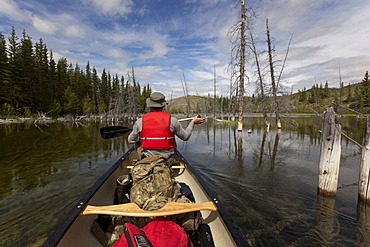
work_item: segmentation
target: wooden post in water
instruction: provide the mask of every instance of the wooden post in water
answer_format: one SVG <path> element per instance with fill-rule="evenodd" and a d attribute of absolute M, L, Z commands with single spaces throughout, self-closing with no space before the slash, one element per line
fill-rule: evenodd
<path fill-rule="evenodd" d="M 362 156 L 360 164 L 359 181 L 359 187 L 358 185 L 359 190 L 358 192 L 359 196 L 359 200 L 370 203 L 370 179 L 369 175 L 370 169 L 370 122 L 368 117 L 367 120 L 364 138 L 362 148 Z"/>
<path fill-rule="evenodd" d="M 339 170 L 341 151 L 341 127 L 339 124 L 335 124 L 335 113 L 332 107 L 330 107 L 324 113 L 322 134 L 321 141 L 321 152 L 319 166 L 319 172 L 318 193 L 325 195 L 332 196 L 336 195 L 339 174 Z"/>

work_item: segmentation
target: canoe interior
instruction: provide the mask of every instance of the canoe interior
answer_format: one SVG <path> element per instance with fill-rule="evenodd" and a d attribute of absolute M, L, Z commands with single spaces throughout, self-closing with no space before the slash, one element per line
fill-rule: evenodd
<path fill-rule="evenodd" d="M 97 215 L 91 215 L 81 216 L 79 215 L 68 229 L 59 243 L 58 246 L 64 247 L 77 246 L 81 247 L 85 246 L 94 247 L 102 246 L 91 231 L 91 227 L 94 221 L 97 217 Z M 128 174 L 129 170 L 126 166 L 132 165 L 133 160 L 136 159 L 136 152 L 131 152 L 111 174 L 87 203 L 89 205 L 113 205 L 114 191 L 116 184 L 116 179 L 121 175 Z M 201 211 L 203 219 L 203 222 L 209 225 L 211 229 L 214 241 L 216 247 L 223 246 L 237 246 L 235 241 L 218 212 Z M 194 175 L 187 169 L 178 169 L 174 171 L 176 180 L 180 182 L 184 182 L 192 189 L 196 202 L 206 202 L 212 200 L 203 189 Z M 52 245 L 44 245 L 48 247 Z"/>

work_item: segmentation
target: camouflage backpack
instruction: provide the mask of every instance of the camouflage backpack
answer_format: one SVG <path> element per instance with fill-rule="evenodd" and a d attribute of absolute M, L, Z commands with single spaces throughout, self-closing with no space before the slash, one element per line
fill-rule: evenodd
<path fill-rule="evenodd" d="M 133 183 L 130 194 L 130 200 L 135 203 L 141 208 L 145 210 L 155 210 L 160 208 L 170 201 L 176 201 L 177 198 L 181 197 L 180 187 L 173 177 L 172 169 L 167 166 L 165 158 L 158 155 L 156 156 L 151 156 L 138 161 L 134 165 L 131 172 L 132 173 Z"/>

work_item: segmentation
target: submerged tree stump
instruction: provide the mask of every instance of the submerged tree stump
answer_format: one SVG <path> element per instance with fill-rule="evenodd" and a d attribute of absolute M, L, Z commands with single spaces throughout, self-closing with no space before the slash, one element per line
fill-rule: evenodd
<path fill-rule="evenodd" d="M 322 134 L 321 143 L 321 152 L 319 166 L 319 170 L 318 193 L 321 194 L 331 196 L 335 195 L 337 191 L 341 151 L 341 127 L 339 124 L 335 124 L 335 113 L 332 107 L 327 109 L 324 113 Z"/>
<path fill-rule="evenodd" d="M 370 203 L 370 179 L 369 175 L 370 169 L 370 123 L 369 118 L 367 118 L 367 122 L 365 132 L 362 148 L 362 156 L 360 164 L 359 181 L 359 199 L 368 203 Z"/>

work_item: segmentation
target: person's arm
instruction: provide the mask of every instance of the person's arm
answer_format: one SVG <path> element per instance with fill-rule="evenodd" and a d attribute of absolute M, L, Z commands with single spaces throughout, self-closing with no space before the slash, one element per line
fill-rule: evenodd
<path fill-rule="evenodd" d="M 176 136 L 178 136 L 181 140 L 186 141 L 189 139 L 192 133 L 194 126 L 194 124 L 200 124 L 204 122 L 206 120 L 203 118 L 201 118 L 197 116 L 193 118 L 193 119 L 188 125 L 186 129 L 184 129 L 180 123 L 175 117 L 171 117 L 171 131 L 173 131 L 174 132 Z"/>
<path fill-rule="evenodd" d="M 131 133 L 129 134 L 128 138 L 128 142 L 131 143 L 135 143 L 139 141 L 140 140 L 140 136 L 139 133 L 141 132 L 142 128 L 142 118 L 139 118 L 135 123 L 133 127 L 133 129 Z"/>
<path fill-rule="evenodd" d="M 175 117 L 171 117 L 171 131 L 175 133 L 175 135 L 181 139 L 181 140 L 186 141 L 190 138 L 194 125 L 193 121 L 190 122 L 186 129 L 184 129 L 180 123 Z"/>

